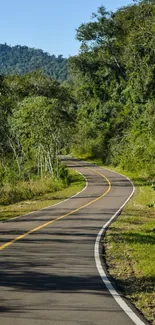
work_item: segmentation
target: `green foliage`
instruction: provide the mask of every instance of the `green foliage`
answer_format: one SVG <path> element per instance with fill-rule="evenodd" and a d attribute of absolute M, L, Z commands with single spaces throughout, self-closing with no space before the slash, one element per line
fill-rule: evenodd
<path fill-rule="evenodd" d="M 24 46 L 17 45 L 12 47 L 5 44 L 0 44 L 0 74 L 5 75 L 11 74 L 12 75 L 23 75 L 35 70 L 42 70 L 44 74 L 57 80 L 62 81 L 67 80 L 67 60 L 60 55 L 57 58 L 55 55 L 51 55 L 39 49 L 31 48 Z"/>
<path fill-rule="evenodd" d="M 123 168 L 133 171 L 140 171 L 153 180 L 155 176 L 155 91 L 155 45 L 154 41 L 155 31 L 155 3 L 151 1 L 140 1 L 111 13 L 106 12 L 104 7 L 99 8 L 97 14 L 93 14 L 93 20 L 86 24 L 82 24 L 77 31 L 77 38 L 81 43 L 81 50 L 78 56 L 69 59 L 70 73 L 70 78 L 62 84 L 46 75 L 47 66 L 51 77 L 51 59 L 64 67 L 67 62 L 60 55 L 58 58 L 52 57 L 42 51 L 19 46 L 11 48 L 5 44 L 0 46 L 0 60 L 13 64 L 16 59 L 16 65 L 19 75 L 13 75 L 17 70 L 9 70 L 11 75 L 0 77 L 0 152 L 1 156 L 0 163 L 0 182 L 3 187 L 7 183 L 16 183 L 16 180 L 29 180 L 49 175 L 54 178 L 67 180 L 66 172 L 61 165 L 58 158 L 59 154 L 68 152 L 73 148 L 77 153 L 100 159 L 107 164 L 119 165 Z M 44 66 L 42 71 L 35 71 L 25 74 L 28 65 L 24 63 L 26 58 L 30 68 L 39 69 Z M 3 63 L 4 72 L 7 67 Z M 65 80 L 57 75 L 57 79 Z"/>
<path fill-rule="evenodd" d="M 119 165 L 129 170 L 140 170 L 151 177 L 155 176 L 154 166 L 155 162 L 155 88 L 154 80 L 155 70 L 155 45 L 154 41 L 155 31 L 155 6 L 154 1 L 140 1 L 126 7 L 121 8 L 114 13 L 108 13 L 103 6 L 99 8 L 97 14 L 93 14 L 93 20 L 86 24 L 82 24 L 77 31 L 77 38 L 81 43 L 81 51 L 79 55 L 70 59 L 69 63 L 72 74 L 74 93 L 78 104 L 77 119 L 77 131 L 75 139 L 76 147 L 78 152 L 85 153 L 91 156 L 101 158 L 105 164 Z"/>
<path fill-rule="evenodd" d="M 20 192 L 24 198 L 24 201 L 21 201 L 21 196 L 18 193 L 19 201 L 12 204 L 8 206 L 7 196 L 10 202 L 9 188 L 5 186 L 5 194 L 3 188 L 3 199 L 5 199 L 6 206 L 4 205 L 1 197 L 0 200 L 1 204 L 0 205 L 0 220 L 7 220 L 14 217 L 24 215 L 30 212 L 37 211 L 41 209 L 45 208 L 68 198 L 80 191 L 85 185 L 85 179 L 81 175 L 74 171 L 69 169 L 67 172 L 68 174 L 67 179 L 68 179 L 67 183 L 61 180 L 48 178 L 44 179 L 31 180 L 31 182 L 20 181 L 16 186 L 16 191 Z M 26 199 L 26 195 L 31 195 L 31 199 Z M 14 196 L 14 197 L 16 201 L 16 196 Z"/>
<path fill-rule="evenodd" d="M 0 205 L 8 205 L 13 203 L 32 199 L 37 197 L 38 198 L 45 194 L 55 192 L 60 190 L 65 187 L 66 184 L 61 180 L 49 177 L 40 179 L 32 179 L 29 181 L 17 181 L 13 185 L 12 180 L 12 176 L 10 180 L 11 181 L 10 183 L 6 183 L 0 190 Z"/>
<path fill-rule="evenodd" d="M 61 164 L 58 157 L 61 151 L 68 147 L 71 140 L 71 136 L 75 121 L 75 116 L 72 97 L 68 88 L 50 78 L 45 76 L 40 72 L 32 72 L 24 76 L 13 76 L 1 77 L 0 82 L 0 91 L 1 95 L 0 108 L 0 178 L 1 198 L 2 202 L 6 202 L 10 203 L 28 198 L 34 197 L 34 191 L 28 190 L 17 189 L 21 180 L 23 188 L 25 182 L 30 182 L 33 180 L 46 179 L 50 179 L 56 183 L 56 179 L 61 183 L 68 184 L 68 177 L 67 170 Z"/>

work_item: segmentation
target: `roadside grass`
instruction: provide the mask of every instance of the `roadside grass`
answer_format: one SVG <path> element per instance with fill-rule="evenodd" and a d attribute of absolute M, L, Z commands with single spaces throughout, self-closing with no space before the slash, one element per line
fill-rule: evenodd
<path fill-rule="evenodd" d="M 135 306 L 139 309 L 152 325 L 155 325 L 155 210 L 154 206 L 155 192 L 150 186 L 142 184 L 142 186 L 136 187 L 135 195 L 133 197 L 124 209 L 122 213 L 117 219 L 109 228 L 106 233 L 103 243 L 106 261 L 110 275 L 115 279 L 117 283 L 123 290 L 126 297 L 130 299 Z"/>
<path fill-rule="evenodd" d="M 140 173 L 133 173 L 125 171 L 120 168 L 116 168 L 107 166 L 108 169 L 124 174 L 132 180 L 135 186 L 135 194 L 124 208 L 122 213 L 113 224 L 109 227 L 103 240 L 103 250 L 104 258 L 108 267 L 108 272 L 113 278 L 122 290 L 123 294 L 133 303 L 152 325 L 155 325 L 155 179 L 149 179 Z M 104 167 L 100 160 L 95 160 L 85 156 L 77 158 L 83 159 Z"/>
<path fill-rule="evenodd" d="M 0 221 L 5 221 L 14 217 L 24 215 L 30 212 L 36 211 L 52 205 L 64 200 L 75 194 L 82 189 L 85 185 L 85 180 L 83 176 L 74 171 L 69 169 L 69 185 L 65 185 L 61 182 L 57 181 L 52 186 L 48 180 L 32 182 L 32 185 L 24 183 L 17 184 L 22 187 L 21 188 L 22 191 L 25 191 L 25 188 L 31 186 L 34 194 L 35 192 L 35 197 L 33 194 L 33 199 L 28 198 L 19 202 L 11 204 L 0 204 Z M 29 193 L 28 188 L 26 193 Z"/>

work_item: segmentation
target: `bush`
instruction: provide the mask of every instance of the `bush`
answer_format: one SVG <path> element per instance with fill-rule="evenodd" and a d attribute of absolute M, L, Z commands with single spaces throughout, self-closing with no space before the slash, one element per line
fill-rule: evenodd
<path fill-rule="evenodd" d="M 60 190 L 67 185 L 60 179 L 50 178 L 52 177 L 48 175 L 48 177 L 36 180 L 24 181 L 17 181 L 16 184 L 8 184 L 6 183 L 2 188 L 1 186 L 0 195 L 0 204 L 3 205 L 7 205 L 21 201 L 25 200 L 29 200 L 34 198 L 36 197 L 40 197 L 45 194 L 55 192 Z"/>

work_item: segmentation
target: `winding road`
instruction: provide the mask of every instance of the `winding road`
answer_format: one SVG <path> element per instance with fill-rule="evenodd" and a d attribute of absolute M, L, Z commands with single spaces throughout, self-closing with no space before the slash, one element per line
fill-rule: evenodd
<path fill-rule="evenodd" d="M 32 214 L 17 218 L 7 222 L 0 222 L 0 325 L 103 325 L 141 325 L 147 323 L 135 310 L 124 301 L 114 289 L 106 276 L 100 256 L 101 248 L 99 244 L 101 234 L 100 230 L 117 212 L 132 194 L 133 190 L 132 184 L 124 176 L 84 162 L 70 159 L 66 161 L 67 165 L 81 173 L 86 177 L 87 185 L 83 191 L 75 196 L 61 203 Z"/>

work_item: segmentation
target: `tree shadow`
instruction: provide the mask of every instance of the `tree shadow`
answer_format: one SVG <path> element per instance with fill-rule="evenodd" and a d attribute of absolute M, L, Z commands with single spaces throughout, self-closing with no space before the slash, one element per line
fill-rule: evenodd
<path fill-rule="evenodd" d="M 155 232 L 152 233 L 152 231 L 148 232 L 151 234 L 149 235 L 141 234 L 137 232 L 134 231 L 134 233 L 130 232 L 126 233 L 120 232 L 122 233 L 117 232 L 113 232 L 112 234 L 113 241 L 118 242 L 126 243 L 133 244 L 150 244 L 154 246 L 155 244 L 155 238 L 154 234 Z M 107 232 L 107 237 L 112 235 L 110 235 Z"/>
<path fill-rule="evenodd" d="M 46 273 L 27 271 L 20 272 L 20 270 L 16 270 L 13 274 L 5 272 L 0 271 L 0 282 L 3 287 L 6 287 L 28 291 L 53 291 L 70 293 L 81 292 L 89 292 L 97 294 L 97 293 L 109 295 L 109 294 L 99 278 L 99 276 L 81 276 L 61 275 Z"/>
<path fill-rule="evenodd" d="M 127 293 L 128 294 L 133 294 L 151 293 L 153 294 L 155 290 L 155 278 L 154 276 L 148 277 L 142 276 L 144 277 L 128 276 L 127 278 L 123 279 L 117 279 L 117 284 L 121 290 L 123 293 L 123 291 Z"/>
<path fill-rule="evenodd" d="M 72 167 L 76 167 L 75 166 L 74 162 L 79 162 L 78 168 L 79 167 L 83 167 L 84 164 L 84 167 L 101 167 L 96 163 L 89 163 L 86 161 L 93 159 L 93 157 L 89 156 L 87 158 L 83 158 L 82 161 L 80 160 L 82 159 L 76 159 L 72 157 L 68 158 L 70 157 L 63 158 L 64 163 L 67 163 L 68 166 L 71 162 L 71 164 Z M 137 187 L 148 186 L 152 186 L 154 189 L 155 191 L 155 175 L 152 175 L 154 176 L 147 178 L 149 177 L 133 177 L 132 180 L 133 181 L 135 186 Z M 81 162 L 81 164 L 79 163 Z M 76 166 L 77 168 L 77 165 Z M 103 167 L 104 169 L 104 166 Z M 119 175 L 119 172 L 118 173 Z"/>
<path fill-rule="evenodd" d="M 155 184 L 155 181 L 154 176 L 152 179 L 145 177 L 146 178 L 142 177 L 138 177 L 140 178 L 133 177 L 133 179 L 132 179 L 134 183 L 134 184 L 136 187 L 149 186 L 153 186 L 154 188 Z"/>

